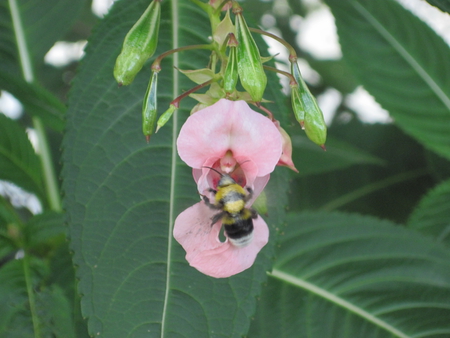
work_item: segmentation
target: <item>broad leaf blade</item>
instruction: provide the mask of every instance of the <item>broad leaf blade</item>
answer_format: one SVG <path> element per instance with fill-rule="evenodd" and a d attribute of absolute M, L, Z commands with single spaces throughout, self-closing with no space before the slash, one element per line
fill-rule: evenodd
<path fill-rule="evenodd" d="M 17 122 L 10 119 L 4 115 L 0 113 L 0 179 L 9 181 L 26 190 L 36 194 L 41 198 L 41 201 L 45 201 L 41 175 L 41 167 L 37 156 L 31 144 L 26 135 L 25 131 L 19 126 Z"/>
<path fill-rule="evenodd" d="M 254 337 L 379 337 L 434 337 L 450 335 L 450 252 L 444 247 L 421 237 L 416 233 L 389 222 L 363 216 L 338 213 L 305 213 L 289 215 L 285 235 L 281 238 L 279 253 L 267 287 L 263 292 L 249 336 Z"/>
<path fill-rule="evenodd" d="M 327 0 L 335 18 L 344 57 L 367 90 L 372 94 L 381 105 L 391 113 L 400 127 L 431 149 L 449 158 L 450 152 L 450 84 L 447 80 L 450 64 L 450 50 L 448 45 L 428 26 L 393 0 L 372 1 L 368 0 Z"/>
<path fill-rule="evenodd" d="M 0 88 L 9 92 L 23 104 L 26 110 L 30 115 L 40 117 L 46 126 L 52 128 L 57 131 L 62 131 L 64 127 L 64 116 L 66 108 L 62 102 L 51 93 L 39 85 L 35 84 L 30 84 L 18 76 L 14 76 L 0 71 Z"/>
<path fill-rule="evenodd" d="M 113 66 L 125 35 L 147 6 L 149 1 L 117 1 L 112 11 L 96 31 L 88 45 L 86 55 L 72 91 L 69 106 L 66 137 L 64 141 L 64 187 L 74 261 L 78 268 L 79 290 L 82 295 L 82 314 L 88 318 L 89 333 L 101 337 L 206 337 L 213 336 L 240 337 L 247 331 L 261 282 L 265 277 L 273 242 L 261 254 L 253 268 L 229 279 L 214 279 L 203 275 L 190 267 L 184 258 L 185 253 L 172 236 L 173 222 L 179 213 L 199 200 L 191 171 L 178 157 L 174 148 L 178 131 L 194 104 L 192 100 L 183 101 L 180 109 L 166 125 L 146 143 L 141 131 L 141 106 L 150 75 L 149 65 L 145 67 L 130 86 L 119 88 L 112 75 Z M 159 44 L 156 55 L 181 45 L 207 43 L 208 20 L 198 8 L 187 2 L 175 3 L 163 2 Z M 158 107 L 163 112 L 174 97 L 195 85 L 173 69 L 173 65 L 181 69 L 204 68 L 210 59 L 205 51 L 191 51 L 163 61 L 158 81 Z M 271 203 L 268 222 L 273 227 L 280 223 L 279 217 L 285 197 L 268 192 Z M 269 192 L 279 190 L 279 186 L 286 185 L 286 175 L 274 174 L 270 183 Z M 279 102 L 273 93 L 267 97 Z"/>
<path fill-rule="evenodd" d="M 450 180 L 447 180 L 439 185 L 431 191 L 421 200 L 419 204 L 414 210 L 408 222 L 408 226 L 419 231 L 424 234 L 431 236 L 437 241 L 450 246 Z"/>
<path fill-rule="evenodd" d="M 326 152 L 315 144 L 310 141 L 306 136 L 294 135 L 302 132 L 297 128 L 292 128 L 290 133 L 293 147 L 293 161 L 300 173 L 294 177 L 297 177 L 320 174 L 346 168 L 355 165 L 364 164 L 368 164 L 381 166 L 386 164 L 386 161 L 354 146 L 347 142 L 331 137 L 327 137 L 326 147 L 328 148 Z"/>
<path fill-rule="evenodd" d="M 0 336 L 11 338 L 31 338 L 39 336 L 46 337 L 68 338 L 75 337 L 73 330 L 70 303 L 60 287 L 56 285 L 44 285 L 37 283 L 38 280 L 45 279 L 46 263 L 42 260 L 30 256 L 28 259 L 30 265 L 25 267 L 24 259 L 14 259 L 1 267 L 0 272 L 0 301 L 2 305 L 0 308 Z M 34 312 L 30 312 L 30 298 L 27 293 L 29 290 L 33 293 Z M 29 275 L 30 290 L 27 288 L 25 269 Z"/>
<path fill-rule="evenodd" d="M 34 63 L 42 63 L 45 54 L 59 38 L 61 38 L 71 27 L 85 2 L 84 0 L 54 0 L 44 1 L 22 0 L 0 0 L 0 21 L 2 24 L 2 29 L 0 35 L 0 58 L 2 61 L 0 65 L 1 70 L 17 76 L 22 76 L 20 63 L 20 58 L 18 52 L 18 39 L 24 43 L 30 54 L 29 56 Z M 19 19 L 25 29 L 19 29 L 13 22 L 18 22 Z"/>
<path fill-rule="evenodd" d="M 66 235 L 66 228 L 64 225 L 64 216 L 63 214 L 50 211 L 46 211 L 45 213 L 34 216 L 24 225 L 24 233 L 26 249 L 41 257 L 44 257 L 48 256 L 48 252 L 56 249 L 64 243 Z"/>
<path fill-rule="evenodd" d="M 448 0 L 427 0 L 428 3 L 438 8 L 442 11 L 445 12 L 450 13 L 450 1 Z"/>

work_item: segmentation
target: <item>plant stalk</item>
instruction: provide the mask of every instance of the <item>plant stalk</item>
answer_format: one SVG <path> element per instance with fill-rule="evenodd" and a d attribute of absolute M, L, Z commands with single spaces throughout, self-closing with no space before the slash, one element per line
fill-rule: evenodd
<path fill-rule="evenodd" d="M 271 33 L 258 29 L 249 27 L 249 30 L 252 32 L 267 36 L 277 41 L 287 48 L 289 52 L 289 58 L 290 62 L 295 62 L 297 59 L 297 54 L 294 48 L 287 42 L 281 38 Z"/>
<path fill-rule="evenodd" d="M 32 280 L 30 272 L 30 268 L 29 255 L 25 252 L 22 260 L 25 280 L 28 297 L 28 301 L 29 303 L 33 326 L 34 332 L 34 338 L 41 338 L 42 336 L 40 330 L 36 305 L 36 301 L 34 292 L 32 284 Z"/>
<path fill-rule="evenodd" d="M 44 180 L 46 189 L 47 199 L 51 209 L 58 212 L 62 211 L 61 202 L 57 180 L 51 157 L 51 151 L 47 139 L 44 126 L 40 118 L 34 117 L 33 120 L 33 124 L 38 136 L 38 147 L 40 151 L 39 156 L 44 175 Z M 31 60 L 28 48 L 24 30 L 16 0 L 8 0 L 15 36 L 17 43 L 20 60 L 20 64 L 25 81 L 31 84 L 34 80 L 34 77 Z"/>
<path fill-rule="evenodd" d="M 164 53 L 159 55 L 154 61 L 151 67 L 151 70 L 157 72 L 161 71 L 161 67 L 160 65 L 162 60 L 166 57 L 172 54 L 183 51 L 198 49 L 207 49 L 211 50 L 215 47 L 211 44 L 204 44 L 202 45 L 193 45 L 176 48 L 165 52 Z"/>

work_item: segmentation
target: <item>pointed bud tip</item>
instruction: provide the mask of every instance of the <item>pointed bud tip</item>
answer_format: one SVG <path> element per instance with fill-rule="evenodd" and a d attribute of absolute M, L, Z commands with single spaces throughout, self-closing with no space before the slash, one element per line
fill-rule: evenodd
<path fill-rule="evenodd" d="M 320 145 L 320 146 L 324 151 L 328 151 L 327 150 L 324 144 Z"/>
<path fill-rule="evenodd" d="M 146 140 L 147 144 L 149 144 L 151 135 L 145 135 Z"/>
<path fill-rule="evenodd" d="M 119 82 L 118 85 L 119 88 L 123 86 L 123 82 Z"/>

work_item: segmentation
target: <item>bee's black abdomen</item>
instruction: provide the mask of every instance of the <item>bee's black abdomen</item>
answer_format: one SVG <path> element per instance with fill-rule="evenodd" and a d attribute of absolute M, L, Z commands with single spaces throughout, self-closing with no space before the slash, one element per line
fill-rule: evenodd
<path fill-rule="evenodd" d="M 253 235 L 253 222 L 252 218 L 243 219 L 241 218 L 236 218 L 232 224 L 224 224 L 224 228 L 227 235 L 229 239 L 234 245 L 239 246 L 244 246 L 249 244 L 252 239 Z"/>

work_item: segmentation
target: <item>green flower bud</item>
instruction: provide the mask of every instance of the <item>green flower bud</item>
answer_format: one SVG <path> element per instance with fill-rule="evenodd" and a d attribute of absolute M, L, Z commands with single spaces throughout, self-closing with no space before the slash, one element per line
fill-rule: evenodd
<path fill-rule="evenodd" d="M 228 43 L 229 48 L 230 46 L 230 51 L 227 64 L 224 75 L 224 85 L 223 87 L 226 93 L 230 93 L 234 92 L 237 82 L 238 78 L 237 61 L 237 47 L 238 43 L 233 33 L 230 33 L 230 37 Z"/>
<path fill-rule="evenodd" d="M 129 85 L 148 59 L 153 55 L 157 47 L 161 8 L 160 0 L 153 0 L 147 9 L 131 29 L 126 36 L 123 45 L 122 50 L 116 61 L 114 69 L 114 76 L 119 85 Z"/>
<path fill-rule="evenodd" d="M 293 62 L 291 65 L 291 72 L 298 84 L 298 86 L 290 85 L 293 90 L 292 97 L 292 101 L 294 112 L 296 118 L 305 130 L 306 134 L 310 140 L 324 148 L 324 144 L 326 140 L 327 130 L 322 111 L 319 107 L 315 98 L 311 93 L 308 88 L 302 77 L 297 63 Z"/>
<path fill-rule="evenodd" d="M 298 89 L 298 84 L 295 83 L 290 85 L 291 89 L 291 102 L 294 113 L 296 119 L 300 124 L 302 128 L 303 130 L 304 128 L 305 111 L 301 100 L 301 98 L 300 93 Z"/>
<path fill-rule="evenodd" d="M 147 139 L 147 143 L 150 139 L 150 137 L 153 133 L 157 115 L 157 78 L 158 72 L 153 72 L 143 101 L 142 116 L 142 123 L 143 133 Z"/>
<path fill-rule="evenodd" d="M 173 114 L 174 112 L 177 108 L 175 105 L 171 104 L 167 110 L 161 115 L 159 119 L 158 119 L 156 132 L 158 132 L 158 130 L 166 124 Z"/>
<path fill-rule="evenodd" d="M 238 43 L 237 49 L 238 69 L 239 76 L 241 83 L 244 88 L 251 96 L 253 101 L 258 102 L 262 100 L 263 95 L 267 82 L 267 78 L 263 68 L 259 51 L 242 14 L 242 10 L 235 1 L 233 11 L 236 16 L 235 21 L 236 31 L 236 35 Z"/>

